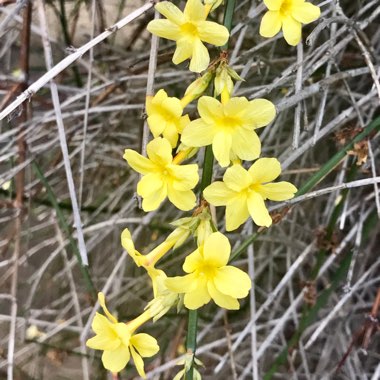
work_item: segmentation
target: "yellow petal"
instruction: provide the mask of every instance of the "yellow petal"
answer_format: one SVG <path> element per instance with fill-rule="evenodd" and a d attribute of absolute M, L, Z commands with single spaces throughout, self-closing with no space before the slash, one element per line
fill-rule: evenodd
<path fill-rule="evenodd" d="M 157 192 L 164 186 L 164 182 L 163 181 L 160 173 L 151 173 L 149 174 L 144 176 L 139 182 L 137 186 L 137 194 L 143 197 L 148 197 Z"/>
<path fill-rule="evenodd" d="M 285 1 L 283 0 L 264 0 L 264 3 L 269 10 L 275 11 L 280 9 L 282 4 Z"/>
<path fill-rule="evenodd" d="M 243 271 L 235 267 L 231 266 L 226 266 L 219 269 L 214 279 L 214 284 L 217 289 L 222 293 L 230 296 L 234 298 L 243 298 L 247 296 L 252 285 L 251 280 L 247 274 Z"/>
<path fill-rule="evenodd" d="M 191 273 L 195 271 L 204 263 L 204 259 L 203 257 L 200 253 L 200 249 L 196 249 L 196 250 L 187 256 L 184 262 L 183 266 L 183 270 L 187 273 Z"/>
<path fill-rule="evenodd" d="M 148 334 L 144 333 L 140 333 L 132 336 L 130 340 L 130 344 L 134 346 L 134 347 L 142 357 L 151 357 L 156 354 L 159 350 L 159 347 L 155 338 Z"/>
<path fill-rule="evenodd" d="M 260 184 L 273 181 L 275 179 L 281 174 L 281 167 L 280 163 L 277 159 L 273 158 L 261 158 L 256 161 L 249 169 L 248 171 L 252 178 L 252 183 Z"/>
<path fill-rule="evenodd" d="M 261 21 L 260 28 L 259 32 L 261 36 L 268 38 L 270 38 L 274 36 L 280 31 L 282 24 L 281 15 L 279 11 L 270 11 L 269 9 L 269 11 L 265 13 Z"/>
<path fill-rule="evenodd" d="M 205 122 L 209 124 L 215 123 L 216 118 L 222 118 L 224 114 L 223 113 L 223 107 L 221 103 L 216 99 L 208 96 L 203 96 L 199 99 L 197 108 L 200 116 L 203 120 Z"/>
<path fill-rule="evenodd" d="M 161 167 L 164 167 L 172 162 L 172 149 L 169 141 L 163 138 L 156 138 L 147 144 L 147 154 L 150 160 L 157 165 Z"/>
<path fill-rule="evenodd" d="M 249 102 L 247 98 L 243 97 L 232 97 L 224 106 L 224 110 L 225 114 L 232 118 L 240 118 L 244 115 L 245 115 L 247 107 L 249 107 Z"/>
<path fill-rule="evenodd" d="M 218 132 L 215 136 L 213 140 L 212 147 L 213 152 L 216 159 L 221 167 L 227 167 L 230 163 L 230 154 L 232 143 L 232 138 L 230 133 L 226 132 Z"/>
<path fill-rule="evenodd" d="M 282 27 L 284 36 L 284 37 L 287 43 L 292 46 L 295 46 L 300 42 L 301 38 L 301 31 L 302 27 L 300 22 L 296 21 L 293 17 L 289 16 L 283 19 Z"/>
<path fill-rule="evenodd" d="M 255 131 L 251 131 L 243 128 L 238 128 L 232 136 L 232 150 L 240 159 L 245 160 L 251 161 L 259 157 L 261 150 L 261 144 L 260 140 Z"/>
<path fill-rule="evenodd" d="M 205 42 L 216 46 L 220 46 L 224 45 L 227 41 L 229 37 L 229 33 L 227 28 L 215 22 L 205 21 L 201 21 L 197 23 L 198 29 L 198 34 L 201 40 Z"/>
<path fill-rule="evenodd" d="M 164 125 L 164 129 L 162 133 L 163 137 L 168 140 L 171 145 L 171 146 L 173 149 L 177 146 L 178 138 L 178 130 L 175 123 L 173 122 L 166 122 Z"/>
<path fill-rule="evenodd" d="M 180 37 L 180 28 L 174 23 L 168 20 L 163 20 L 159 19 L 161 20 L 151 20 L 147 26 L 147 30 L 151 33 L 160 37 L 175 41 Z"/>
<path fill-rule="evenodd" d="M 177 131 L 180 133 L 182 133 L 185 127 L 190 124 L 190 119 L 188 115 L 181 116 L 179 124 L 177 126 Z"/>
<path fill-rule="evenodd" d="M 144 197 L 142 204 L 142 207 L 145 212 L 156 210 L 164 200 L 166 198 L 167 194 L 167 190 L 166 186 L 162 186 L 160 189 L 150 195 L 151 196 Z"/>
<path fill-rule="evenodd" d="M 105 297 L 103 293 L 101 292 L 99 292 L 98 295 L 98 300 L 99 304 L 108 318 L 112 323 L 116 323 L 118 322 L 116 318 L 110 313 L 105 303 Z"/>
<path fill-rule="evenodd" d="M 124 154 L 123 157 L 134 170 L 144 175 L 157 170 L 157 166 L 147 158 L 134 151 L 130 149 L 126 149 Z"/>
<path fill-rule="evenodd" d="M 283 182 L 272 183 L 266 184 L 261 186 L 258 191 L 265 199 L 269 199 L 275 201 L 282 201 L 287 200 L 293 198 L 295 193 L 297 192 L 297 188 L 289 182 L 281 181 Z"/>
<path fill-rule="evenodd" d="M 239 303 L 236 299 L 232 297 L 222 293 L 214 286 L 213 282 L 209 281 L 211 282 L 208 282 L 208 291 L 210 295 L 214 301 L 218 306 L 228 310 L 238 310 L 240 307 Z"/>
<path fill-rule="evenodd" d="M 130 349 L 134 363 L 138 373 L 142 378 L 146 378 L 146 375 L 144 369 L 144 363 L 142 358 L 141 357 L 131 345 L 130 348 Z"/>
<path fill-rule="evenodd" d="M 173 56 L 172 61 L 175 64 L 179 64 L 188 59 L 192 57 L 193 51 L 193 42 L 189 38 L 183 37 L 179 39 L 178 38 L 176 45 L 176 49 Z"/>
<path fill-rule="evenodd" d="M 184 128 L 181 138 L 181 140 L 186 146 L 191 147 L 200 147 L 209 145 L 212 143 L 215 133 L 213 124 L 206 124 L 202 119 L 198 119 L 193 121 Z"/>
<path fill-rule="evenodd" d="M 160 105 L 169 97 L 164 89 L 160 89 L 156 94 L 151 101 L 151 104 L 154 105 Z"/>
<path fill-rule="evenodd" d="M 124 345 L 120 345 L 118 349 L 110 351 L 104 351 L 102 358 L 102 362 L 104 367 L 108 370 L 115 373 L 119 372 L 125 368 L 130 359 L 130 353 L 128 348 Z"/>
<path fill-rule="evenodd" d="M 263 199 L 261 195 L 255 192 L 251 192 L 248 197 L 247 201 L 249 212 L 255 224 L 259 226 L 264 226 L 268 227 L 272 224 L 272 220 L 266 207 Z"/>
<path fill-rule="evenodd" d="M 113 350 L 117 348 L 120 344 L 120 340 L 118 339 L 112 339 L 110 340 L 108 336 L 102 335 L 96 335 L 96 336 L 87 340 L 86 345 L 88 347 L 92 349 L 101 350 Z"/>
<path fill-rule="evenodd" d="M 155 5 L 155 9 L 169 20 L 176 24 L 180 25 L 181 23 L 185 22 L 185 18 L 183 13 L 171 2 L 167 1 L 162 1 Z"/>
<path fill-rule="evenodd" d="M 171 277 L 173 278 L 167 278 L 164 282 L 167 288 L 172 291 L 176 293 L 183 293 L 190 292 L 197 286 L 196 277 L 194 274 L 188 274 L 190 275 Z"/>
<path fill-rule="evenodd" d="M 246 197 L 245 196 L 236 197 L 236 198 L 227 204 L 226 209 L 226 230 L 229 231 L 235 230 L 247 220 L 249 216 Z"/>
<path fill-rule="evenodd" d="M 134 254 L 135 248 L 131 234 L 128 228 L 126 228 L 122 231 L 121 238 L 121 243 L 124 249 L 128 252 L 133 252 Z"/>
<path fill-rule="evenodd" d="M 207 280 L 203 279 L 204 280 L 198 280 L 196 283 L 196 288 L 192 291 L 186 293 L 184 297 L 184 304 L 188 309 L 193 310 L 197 309 L 202 306 L 208 303 L 211 299 L 210 295 L 207 288 Z"/>
<path fill-rule="evenodd" d="M 160 136 L 163 132 L 165 128 L 166 124 L 166 120 L 159 114 L 153 114 L 147 118 L 147 122 L 150 129 L 152 133 L 155 138 Z"/>
<path fill-rule="evenodd" d="M 294 6 L 292 9 L 292 16 L 298 21 L 302 23 L 307 24 L 312 22 L 316 20 L 320 17 L 320 8 L 308 2 L 306 2 L 299 5 Z"/>
<path fill-rule="evenodd" d="M 162 102 L 162 106 L 166 113 L 167 113 L 166 116 L 170 119 L 178 119 L 181 117 L 183 110 L 181 103 L 179 99 L 174 97 L 169 97 Z"/>
<path fill-rule="evenodd" d="M 115 335 L 113 328 L 113 322 L 110 322 L 108 318 L 100 313 L 96 313 L 91 326 L 93 330 L 96 334 L 103 335 L 107 335 L 111 337 Z"/>
<path fill-rule="evenodd" d="M 239 192 L 247 188 L 251 185 L 252 181 L 251 177 L 246 169 L 244 169 L 240 164 L 235 164 L 227 169 L 223 177 L 223 181 L 228 188 L 236 192 Z"/>
<path fill-rule="evenodd" d="M 227 187 L 225 183 L 220 181 L 217 181 L 208 186 L 204 191 L 203 195 L 207 202 L 208 202 L 215 206 L 223 206 L 229 203 L 237 194 L 236 192 Z"/>
<path fill-rule="evenodd" d="M 201 1 L 199 0 L 188 0 L 185 7 L 184 12 L 184 14 L 187 20 L 192 21 L 205 20 L 206 16 L 205 12 L 205 8 Z"/>
<path fill-rule="evenodd" d="M 209 54 L 207 49 L 201 41 L 200 39 L 194 37 L 192 56 L 189 67 L 190 71 L 194 72 L 199 73 L 207 68 L 209 64 L 210 60 Z"/>
<path fill-rule="evenodd" d="M 182 191 L 174 189 L 172 186 L 168 185 L 167 192 L 168 190 L 168 197 L 170 201 L 171 202 L 179 209 L 183 211 L 188 211 L 194 208 L 196 203 L 196 197 L 192 190 L 186 190 Z"/>
<path fill-rule="evenodd" d="M 249 102 L 249 106 L 246 110 L 246 115 L 249 119 L 249 123 L 256 128 L 262 127 L 267 125 L 272 122 L 276 115 L 276 111 L 275 107 L 272 102 L 265 99 L 256 99 Z"/>
<path fill-rule="evenodd" d="M 168 170 L 173 178 L 174 176 L 173 185 L 173 189 L 182 191 L 191 189 L 195 187 L 199 180 L 198 168 L 198 164 L 190 164 L 188 165 L 169 165 Z"/>
<path fill-rule="evenodd" d="M 228 238 L 219 232 L 213 233 L 206 239 L 203 250 L 203 256 L 208 265 L 217 268 L 227 265 L 229 259 L 231 248 Z"/>

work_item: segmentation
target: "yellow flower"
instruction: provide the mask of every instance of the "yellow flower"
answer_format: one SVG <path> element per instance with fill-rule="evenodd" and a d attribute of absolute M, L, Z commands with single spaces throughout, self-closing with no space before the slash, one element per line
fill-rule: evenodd
<path fill-rule="evenodd" d="M 192 209 L 195 205 L 196 197 L 192 190 L 199 181 L 198 168 L 197 164 L 183 165 L 178 165 L 173 163 L 172 148 L 168 140 L 161 138 L 156 138 L 147 144 L 147 158 L 130 149 L 126 149 L 123 157 L 133 169 L 143 175 L 137 186 L 137 192 L 143 199 L 142 206 L 144 211 L 151 211 L 157 209 L 166 197 L 179 209 L 185 211 Z"/>
<path fill-rule="evenodd" d="M 285 39 L 289 45 L 295 46 L 301 41 L 301 34 L 302 24 L 307 24 L 312 22 L 319 18 L 320 14 L 320 8 L 304 0 L 263 0 L 269 10 L 265 14 L 261 22 L 260 29 L 260 35 L 270 38 L 276 35 L 282 28 Z"/>
<path fill-rule="evenodd" d="M 102 362 L 105 368 L 113 372 L 120 372 L 128 364 L 131 354 L 137 370 L 140 376 L 145 377 L 144 365 L 142 357 L 150 357 L 154 355 L 159 351 L 159 347 L 155 338 L 145 333 L 134 334 L 134 331 L 152 317 L 149 312 L 145 312 L 134 320 L 128 323 L 121 323 L 110 313 L 105 304 L 105 298 L 103 293 L 98 293 L 98 300 L 106 316 L 96 313 L 92 323 L 92 328 L 97 335 L 86 342 L 86 344 L 90 348 L 104 351 L 102 355 Z"/>
<path fill-rule="evenodd" d="M 190 58 L 190 70 L 194 72 L 200 72 L 206 69 L 210 61 L 209 53 L 203 42 L 209 43 L 218 46 L 222 46 L 227 42 L 229 35 L 227 28 L 214 22 L 206 21 L 207 13 L 206 7 L 202 4 L 201 0 L 188 0 L 183 13 L 173 3 L 166 1 L 160 2 L 155 6 L 156 10 L 166 17 L 166 20 L 154 20 L 149 23 L 147 28 L 151 33 L 170 40 L 176 41 L 176 49 L 172 60 L 174 64 L 178 64 Z"/>
<path fill-rule="evenodd" d="M 182 133 L 183 129 L 190 121 L 189 116 L 187 115 L 182 116 L 183 110 L 180 100 L 174 97 L 168 97 L 164 89 L 160 89 L 154 97 L 147 97 L 146 102 L 146 111 L 148 116 L 147 121 L 150 129 L 154 137 L 158 137 L 162 134 L 171 144 L 172 148 L 176 147 L 178 140 L 178 134 Z"/>
<path fill-rule="evenodd" d="M 222 167 L 226 167 L 230 164 L 230 160 L 237 157 L 243 160 L 254 160 L 260 155 L 261 145 L 259 138 L 254 130 L 268 124 L 274 119 L 276 111 L 274 106 L 270 101 L 263 99 L 257 99 L 250 101 L 244 97 L 239 97 L 231 98 L 224 105 L 212 97 L 204 96 L 198 100 L 198 111 L 200 115 L 200 119 L 194 120 L 184 129 L 181 140 L 186 146 L 199 147 L 212 144 L 214 156 Z"/>
<path fill-rule="evenodd" d="M 204 190 L 204 197 L 210 203 L 216 206 L 226 206 L 226 230 L 229 231 L 236 229 L 247 220 L 250 215 L 255 223 L 259 226 L 264 226 L 268 227 L 272 224 L 272 220 L 265 205 L 264 200 L 269 199 L 275 201 L 281 201 L 293 198 L 294 194 L 297 190 L 295 186 L 288 182 L 269 183 L 278 177 L 281 172 L 281 167 L 279 161 L 274 158 L 260 158 L 247 170 L 240 165 L 234 165 L 226 170 L 223 178 L 223 182 L 219 181 L 213 183 Z"/>
<path fill-rule="evenodd" d="M 186 258 L 183 267 L 184 271 L 189 275 L 175 277 L 166 279 L 165 284 L 171 290 L 178 293 L 184 293 L 184 304 L 189 309 L 196 309 L 206 304 L 212 299 L 220 307 L 232 310 L 236 310 L 240 307 L 237 299 L 246 297 L 251 287 L 251 282 L 249 276 L 241 270 L 232 266 L 227 265 L 230 256 L 231 248 L 229 241 L 225 236 L 218 232 L 214 232 L 199 247 Z"/>

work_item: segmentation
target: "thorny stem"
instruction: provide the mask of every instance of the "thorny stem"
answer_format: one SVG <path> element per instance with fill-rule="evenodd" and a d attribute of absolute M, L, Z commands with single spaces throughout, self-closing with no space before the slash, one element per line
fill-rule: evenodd
<path fill-rule="evenodd" d="M 185 380 L 193 380 L 194 366 L 194 360 L 196 348 L 198 315 L 197 310 L 189 310 L 188 317 L 188 325 L 186 342 L 186 346 L 187 352 L 193 354 L 192 362 L 190 368 L 185 374 Z M 205 151 L 202 176 L 200 189 L 201 195 L 206 187 L 211 184 L 213 171 L 213 167 L 214 157 L 211 144 L 205 148 Z M 227 0 L 226 5 L 224 17 L 224 25 L 230 33 L 232 26 L 232 21 L 234 12 L 235 4 L 235 0 Z M 222 48 L 224 50 L 228 49 L 228 41 Z"/>

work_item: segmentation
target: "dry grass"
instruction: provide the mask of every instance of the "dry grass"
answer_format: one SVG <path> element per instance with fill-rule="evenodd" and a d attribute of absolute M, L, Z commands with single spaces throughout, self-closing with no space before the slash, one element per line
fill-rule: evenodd
<path fill-rule="evenodd" d="M 104 28 L 142 6 L 139 2 L 114 1 L 115 7 L 105 7 L 103 1 L 71 1 L 63 25 L 61 1 L 34 1 L 29 43 L 26 1 L 4 1 L 0 2 L 0 77 L 1 109 L 5 108 L 26 88 L 50 70 L 52 62 L 61 64 L 52 84 L 45 80 L 38 92 L 26 94 L 30 99 L 12 110 L 11 117 L 0 123 L 1 174 L 0 205 L 0 379 L 106 379 L 108 374 L 101 368 L 99 353 L 84 348 L 94 310 L 89 282 L 78 264 L 77 255 L 88 256 L 90 276 L 96 291 L 105 291 L 110 306 L 125 321 L 138 314 L 152 295 L 145 273 L 134 266 L 120 246 L 120 231 L 128 226 L 138 247 L 142 252 L 162 240 L 170 229 L 168 223 L 183 215 L 167 203 L 156 212 L 145 214 L 139 209 L 134 193 L 137 175 L 128 168 L 121 156 L 126 146 L 140 151 L 151 37 L 144 30 L 154 11 L 148 11 L 126 26 L 122 36 L 112 28 L 101 44 L 93 40 Z M 378 319 L 380 306 L 379 207 L 379 126 L 312 190 L 324 189 L 298 198 L 282 221 L 260 235 L 235 262 L 249 271 L 254 281 L 254 289 L 239 311 L 226 313 L 211 306 L 201 309 L 197 355 L 205 365 L 203 379 L 263 379 L 267 371 L 273 371 L 273 379 L 380 379 Z M 361 130 L 365 129 L 379 114 L 380 4 L 378 0 L 321 1 L 323 15 L 319 22 L 304 28 L 304 39 L 310 43 L 291 49 L 280 36 L 265 41 L 257 33 L 264 6 L 257 0 L 240 1 L 235 14 L 230 56 L 233 67 L 246 81 L 238 84 L 235 94 L 251 98 L 266 97 L 275 103 L 279 112 L 275 122 L 262 130 L 263 155 L 278 157 L 283 165 L 285 179 L 289 179 L 299 188 Z M 158 339 L 162 350 L 147 366 L 149 379 L 171 379 L 176 371 L 174 367 L 183 347 L 186 325 L 186 311 L 177 315 L 174 311 L 146 329 Z M 175 68 L 170 62 L 174 44 L 160 40 L 153 89 L 165 88 L 172 96 L 181 96 L 185 88 L 195 77 L 184 65 Z M 164 265 L 169 274 L 179 270 L 183 257 L 192 248 L 190 241 L 184 249 L 177 250 L 165 260 Z M 252 235 L 256 229 L 248 222 L 240 231 L 228 235 L 236 248 Z M 65 66 L 62 61 L 69 53 L 67 44 L 79 47 L 91 40 L 89 54 L 76 53 L 73 64 Z M 137 377 L 132 366 L 120 378 L 131 379 Z M 281 352 L 285 352 L 283 364 L 275 366 Z M 190 115 L 195 117 L 195 107 L 190 108 Z M 47 22 L 42 3 L 46 3 Z M 51 46 L 51 54 L 43 41 Z"/>

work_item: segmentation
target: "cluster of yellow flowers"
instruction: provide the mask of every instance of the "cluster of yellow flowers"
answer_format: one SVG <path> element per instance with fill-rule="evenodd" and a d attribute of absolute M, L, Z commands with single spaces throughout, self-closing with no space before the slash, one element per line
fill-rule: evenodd
<path fill-rule="evenodd" d="M 120 323 L 106 308 L 104 295 L 99 292 L 99 303 L 106 315 L 96 314 L 92 326 L 96 336 L 86 341 L 89 347 L 103 351 L 102 360 L 105 367 L 113 372 L 119 372 L 128 364 L 131 355 L 140 376 L 145 377 L 143 358 L 153 356 L 159 349 L 156 339 L 145 333 L 134 334 L 136 330 L 149 320 L 161 318 L 170 308 L 183 306 L 194 311 L 212 300 L 220 307 L 231 310 L 239 309 L 239 300 L 247 296 L 251 287 L 251 280 L 243 270 L 229 265 L 231 246 L 228 238 L 216 229 L 216 221 L 212 220 L 210 206 L 226 206 L 225 225 L 227 231 L 237 230 L 250 216 L 258 226 L 270 226 L 272 221 L 265 204 L 265 200 L 282 201 L 293 197 L 297 189 L 289 182 L 273 182 L 281 173 L 281 166 L 277 158 L 259 158 L 261 153 L 261 142 L 255 130 L 270 125 L 276 115 L 275 105 L 265 99 L 249 100 L 245 97 L 232 97 L 234 81 L 242 79 L 228 64 L 227 55 L 225 51 L 210 65 L 210 56 L 204 43 L 220 46 L 224 46 L 230 37 L 227 28 L 215 22 L 207 21 L 208 14 L 221 4 L 222 0 L 188 0 L 183 12 L 169 1 L 159 2 L 155 7 L 166 19 L 151 20 L 147 28 L 151 33 L 177 42 L 172 62 L 176 65 L 190 58 L 190 70 L 197 73 L 207 71 L 188 87 L 182 99 L 170 97 L 163 88 L 146 99 L 147 123 L 154 138 L 147 144 L 147 157 L 127 148 L 123 157 L 134 170 L 142 175 L 137 185 L 137 193 L 142 199 L 142 207 L 145 212 L 156 210 L 167 198 L 178 209 L 188 211 L 195 208 L 197 200 L 194 190 L 199 182 L 198 164 L 182 164 L 197 153 L 199 148 L 211 145 L 213 154 L 220 167 L 227 168 L 221 181 L 215 181 L 203 189 L 202 199 L 191 217 L 182 218 L 172 223 L 176 228 L 161 244 L 145 255 L 136 250 L 129 230 L 125 229 L 121 236 L 121 243 L 136 265 L 145 269 L 152 282 L 153 297 L 141 315 L 128 323 Z M 308 23 L 318 18 L 320 13 L 319 8 L 303 0 L 263 0 L 268 9 L 261 22 L 260 34 L 265 37 L 273 37 L 282 28 L 286 42 L 294 46 L 301 40 L 301 23 Z M 168 277 L 162 269 L 155 268 L 158 262 L 169 251 L 182 245 L 190 235 L 196 238 L 197 248 L 186 257 L 183 266 L 184 276 Z M 192 121 L 185 112 L 186 106 L 197 99 L 198 118 Z M 212 82 L 214 86 L 214 97 L 204 95 Z M 254 161 L 250 166 L 243 161 Z"/>

